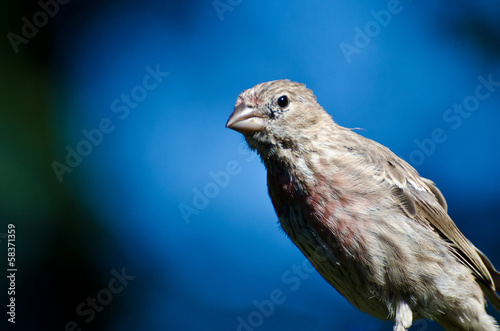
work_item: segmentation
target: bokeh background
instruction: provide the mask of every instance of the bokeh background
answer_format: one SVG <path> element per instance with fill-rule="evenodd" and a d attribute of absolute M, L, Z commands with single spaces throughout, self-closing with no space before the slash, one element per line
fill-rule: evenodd
<path fill-rule="evenodd" d="M 466 235 L 500 267 L 500 136 L 500 85 L 494 82 L 479 92 L 489 95 L 476 103 L 473 96 L 482 79 L 500 83 L 500 4 L 496 1 L 270 1 L 221 0 L 217 1 L 120 1 L 45 0 L 4 2 L 1 9 L 0 168 L 0 245 L 2 326 L 24 330 L 262 330 L 392 330 L 392 323 L 377 320 L 356 310 L 314 271 L 280 229 L 266 191 L 265 170 L 256 156 L 244 147 L 242 135 L 223 128 L 239 92 L 263 81 L 286 78 L 306 83 L 337 122 L 383 144 L 414 165 L 423 176 L 433 179 L 446 196 L 451 216 Z M 7 223 L 16 225 L 16 324 L 7 323 Z M 420 321 L 411 330 L 440 330 L 435 323 Z M 454 114 L 453 107 L 466 102 L 467 110 Z M 435 129 L 441 132 L 438 142 L 429 143 Z M 500 321 L 499 312 L 489 311 Z"/>

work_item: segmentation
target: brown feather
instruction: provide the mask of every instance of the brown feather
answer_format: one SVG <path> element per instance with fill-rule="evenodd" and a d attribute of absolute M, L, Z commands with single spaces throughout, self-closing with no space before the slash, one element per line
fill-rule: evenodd
<path fill-rule="evenodd" d="M 416 170 L 385 147 L 335 123 L 317 102 L 313 93 L 302 84 L 281 80 L 260 84 L 242 93 L 239 97 L 234 111 L 226 125 L 244 134 L 249 146 L 258 152 L 267 170 L 269 193 L 282 228 L 323 277 L 355 306 L 377 318 L 395 320 L 394 330 L 407 330 L 414 319 L 429 318 L 437 321 L 447 330 L 498 330 L 498 325 L 485 311 L 485 294 L 495 308 L 500 309 L 500 299 L 495 291 L 500 287 L 500 275 L 490 262 L 462 233 L 448 215 L 446 200 L 433 182 L 420 176 Z"/>

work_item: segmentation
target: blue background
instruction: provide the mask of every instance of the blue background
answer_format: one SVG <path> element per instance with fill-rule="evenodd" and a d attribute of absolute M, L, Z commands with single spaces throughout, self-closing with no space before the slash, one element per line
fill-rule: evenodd
<path fill-rule="evenodd" d="M 381 25 L 374 19 L 394 1 L 222 1 L 219 10 L 212 1 L 73 1 L 62 5 L 17 52 L 6 37 L 1 44 L 2 65 L 0 135 L 0 248 L 5 253 L 7 223 L 17 225 L 17 328 L 63 330 L 72 320 L 85 330 L 392 330 L 392 322 L 384 323 L 356 310 L 312 269 L 280 229 L 267 193 L 264 168 L 257 156 L 246 148 L 241 135 L 224 127 L 239 93 L 263 81 L 286 78 L 307 84 L 335 121 L 385 145 L 417 168 L 421 175 L 434 180 L 447 198 L 450 214 L 465 235 L 500 267 L 500 140 L 498 136 L 500 87 L 495 88 L 460 125 L 444 121 L 446 111 L 475 93 L 480 76 L 500 83 L 500 6 L 497 1 L 400 1 L 396 12 Z M 2 30 L 22 35 L 23 15 L 30 20 L 41 10 L 39 3 L 25 1 L 2 11 Z M 58 180 L 52 162 L 64 164 L 69 149 L 86 151 L 79 163 Z M 121 292 L 106 296 L 110 281 L 123 267 L 132 278 Z M 93 318 L 77 312 L 77 306 L 96 296 L 107 302 Z M 94 133 L 104 119 L 112 124 L 112 132 L 95 135 L 97 143 L 90 145 L 82 129 Z M 419 320 L 411 330 L 440 330 L 438 324 Z M 440 129 L 447 137 L 430 148 L 429 142 L 434 129 Z M 342 42 L 358 48 L 348 56 L 341 49 Z M 152 69 L 163 73 L 157 80 L 146 78 Z M 131 104 L 122 101 L 123 95 L 131 95 Z M 359 29 L 371 36 L 357 37 Z M 1 293 L 9 286 L 3 278 Z M 500 321 L 500 313 L 489 310 Z M 418 147 L 426 141 L 427 150 Z"/>

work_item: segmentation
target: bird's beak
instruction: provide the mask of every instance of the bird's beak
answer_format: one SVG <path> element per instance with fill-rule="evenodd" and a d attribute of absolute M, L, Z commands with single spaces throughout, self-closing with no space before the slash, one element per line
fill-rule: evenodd
<path fill-rule="evenodd" d="M 237 106 L 229 118 L 226 124 L 226 127 L 234 130 L 244 134 L 247 133 L 252 133 L 260 130 L 264 128 L 266 121 L 264 117 L 258 109 L 248 107 L 243 103 Z"/>

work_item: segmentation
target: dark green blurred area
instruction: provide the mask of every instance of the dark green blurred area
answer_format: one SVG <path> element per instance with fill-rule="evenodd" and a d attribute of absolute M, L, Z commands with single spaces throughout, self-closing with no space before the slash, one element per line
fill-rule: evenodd
<path fill-rule="evenodd" d="M 17 55 L 5 34 L 21 27 L 20 17 L 36 11 L 36 1 L 18 1 L 3 5 L 0 10 L 3 38 L 0 47 L 1 67 L 0 102 L 0 256 L 2 275 L 0 283 L 0 301 L 3 308 L 9 303 L 6 291 L 8 284 L 5 276 L 7 265 L 7 224 L 14 224 L 16 232 L 16 326 L 7 322 L 4 308 L 0 324 L 2 329 L 14 327 L 19 330 L 63 330 L 69 320 L 81 321 L 75 310 L 77 305 L 106 284 L 110 278 L 109 269 L 106 273 L 98 271 L 98 262 L 91 259 L 94 254 L 114 254 L 114 246 L 110 241 L 110 236 L 103 233 L 98 224 L 80 204 L 70 182 L 59 183 L 51 166 L 56 157 L 52 146 L 57 146 L 59 128 L 54 126 L 56 114 L 54 105 L 57 100 L 57 79 L 51 69 L 53 26 L 50 22 L 38 31 L 37 35 L 26 44 L 21 44 Z M 104 311 L 92 323 L 92 330 L 104 329 L 108 314 Z"/>

